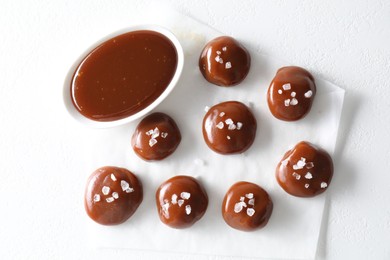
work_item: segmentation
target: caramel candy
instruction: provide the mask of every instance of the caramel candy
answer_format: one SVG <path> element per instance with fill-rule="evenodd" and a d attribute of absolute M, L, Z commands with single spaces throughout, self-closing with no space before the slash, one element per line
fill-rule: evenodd
<path fill-rule="evenodd" d="M 237 182 L 227 191 L 222 204 L 222 215 L 226 223 L 233 228 L 243 231 L 252 231 L 263 227 L 267 224 L 273 209 L 273 203 L 267 192 L 259 186 L 253 183 L 245 182 Z"/>
<path fill-rule="evenodd" d="M 160 185 L 156 193 L 156 204 L 160 220 L 165 224 L 173 228 L 180 229 L 190 227 L 204 215 L 208 205 L 208 197 L 205 190 L 195 178 L 188 176 L 176 176 L 169 179 Z"/>
<path fill-rule="evenodd" d="M 257 122 L 252 113 L 244 104 L 236 101 L 228 101 L 216 105 L 210 108 L 203 119 L 203 127 L 202 127 L 204 139 L 209 148 L 218 153 L 223 154 L 235 154 L 244 152 L 251 146 L 255 138 L 257 126 Z"/>
<path fill-rule="evenodd" d="M 251 59 L 249 54 L 245 47 L 233 38 L 226 36 L 221 36 L 210 41 L 204 48 L 200 56 L 199 65 L 200 70 L 205 79 L 211 83 L 220 86 L 231 86 L 236 85 L 243 81 L 249 72 Z"/>
<path fill-rule="evenodd" d="M 138 156 L 146 161 L 161 160 L 172 154 L 178 146 L 181 140 L 181 136 L 180 131 L 173 119 L 164 113 L 153 113 L 144 118 L 138 125 L 132 137 L 132 141 L 131 141 L 133 149 Z"/>
<path fill-rule="evenodd" d="M 273 116 L 281 120 L 288 121 L 295 121 L 300 119 L 309 113 L 316 93 L 316 87 L 313 76 L 305 69 L 298 67 L 290 66 L 292 67 L 283 67 L 278 70 L 268 89 L 267 98 L 269 108 Z"/>
<path fill-rule="evenodd" d="M 333 164 L 332 159 L 328 153 L 324 150 L 316 147 L 308 142 L 300 142 L 292 149 L 286 152 L 276 169 L 276 178 L 280 186 L 288 193 L 294 196 L 301 197 L 313 197 L 326 191 L 326 190 L 330 184 L 333 174 Z"/>
<path fill-rule="evenodd" d="M 143 192 L 142 185 L 135 175 L 126 169 L 112 166 L 107 166 L 97 169 L 89 178 L 86 187 L 84 201 L 85 209 L 90 218 L 96 222 L 103 225 L 115 225 L 123 223 L 133 215 L 143 200 Z"/>

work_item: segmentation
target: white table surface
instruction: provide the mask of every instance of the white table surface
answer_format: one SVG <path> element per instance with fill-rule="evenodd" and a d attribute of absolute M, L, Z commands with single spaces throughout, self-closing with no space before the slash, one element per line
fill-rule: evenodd
<path fill-rule="evenodd" d="M 85 215 L 80 198 L 85 183 L 73 172 L 68 172 L 69 164 L 83 164 L 71 153 L 81 145 L 70 142 L 73 135 L 88 135 L 88 131 L 75 126 L 65 112 L 61 102 L 61 90 L 66 71 L 73 61 L 93 39 L 98 39 L 111 32 L 137 22 L 135 16 L 154 6 L 152 1 L 22 1 L 0 0 L 0 7 L 0 238 L 0 259 L 7 259 L 196 259 L 232 259 L 227 257 L 186 255 L 109 249 L 99 250 L 87 247 L 87 237 L 79 219 Z M 335 159 L 335 176 L 330 188 L 328 208 L 318 250 L 318 259 L 390 259 L 390 175 L 388 171 L 390 164 L 390 86 L 388 79 L 390 72 L 390 2 L 385 0 L 325 1 L 173 1 L 166 1 L 167 5 L 208 24 L 225 33 L 246 41 L 263 53 L 309 69 L 316 75 L 339 85 L 347 91 Z"/>

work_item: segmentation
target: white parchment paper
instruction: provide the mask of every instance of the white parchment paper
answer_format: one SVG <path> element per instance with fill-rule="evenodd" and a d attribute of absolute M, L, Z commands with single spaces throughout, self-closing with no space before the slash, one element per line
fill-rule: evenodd
<path fill-rule="evenodd" d="M 252 59 L 252 66 L 249 74 L 242 84 L 231 88 L 222 88 L 210 84 L 203 79 L 197 65 L 200 52 L 205 43 L 221 33 L 189 17 L 167 10 L 164 16 L 152 15 L 143 21 L 157 23 L 171 29 L 179 38 L 184 48 L 186 56 L 184 71 L 177 87 L 167 99 L 153 111 L 166 112 L 175 119 L 182 133 L 182 142 L 174 154 L 160 162 L 146 162 L 138 158 L 133 151 L 130 144 L 131 136 L 139 120 L 128 125 L 111 129 L 101 130 L 90 129 L 91 134 L 82 149 L 86 167 L 91 170 L 85 174 L 85 180 L 95 168 L 106 165 L 114 165 L 128 168 L 140 178 L 144 187 L 144 200 L 135 215 L 124 224 L 112 227 L 101 226 L 84 217 L 89 230 L 91 246 L 108 247 L 214 255 L 242 256 L 264 258 L 304 259 L 315 257 L 324 207 L 326 194 L 310 199 L 296 198 L 288 195 L 277 184 L 274 173 L 277 164 L 287 150 L 303 139 L 323 147 L 332 155 L 335 147 L 344 95 L 344 90 L 326 81 L 316 78 L 318 91 L 310 114 L 305 118 L 297 122 L 285 122 L 275 119 L 269 111 L 266 101 L 266 91 L 277 69 L 290 64 L 263 55 L 252 49 L 250 41 L 246 39 L 238 39 L 249 48 Z M 248 151 L 240 155 L 223 156 L 212 152 L 206 145 L 202 137 L 201 124 L 205 111 L 205 107 L 227 100 L 237 100 L 249 105 L 259 123 L 255 142 Z M 172 229 L 162 224 L 158 217 L 154 198 L 157 187 L 168 178 L 180 174 L 195 176 L 202 182 L 209 195 L 209 207 L 204 217 L 191 228 L 183 230 Z M 268 191 L 274 203 L 274 210 L 268 225 L 260 230 L 248 233 L 231 229 L 223 220 L 221 214 L 221 205 L 223 197 L 228 188 L 237 181 L 250 181 L 258 184 Z"/>

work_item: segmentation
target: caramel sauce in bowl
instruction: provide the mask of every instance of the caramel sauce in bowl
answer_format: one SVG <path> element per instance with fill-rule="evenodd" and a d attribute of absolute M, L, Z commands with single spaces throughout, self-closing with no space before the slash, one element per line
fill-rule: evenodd
<path fill-rule="evenodd" d="M 184 54 L 181 44 L 174 34 L 163 27 L 156 25 L 139 25 L 117 31 L 101 39 L 88 48 L 74 63 L 66 76 L 63 88 L 63 95 L 65 107 L 69 113 L 76 121 L 93 128 L 107 128 L 122 125 L 135 120 L 147 114 L 162 102 L 170 93 L 178 83 L 184 64 Z"/>

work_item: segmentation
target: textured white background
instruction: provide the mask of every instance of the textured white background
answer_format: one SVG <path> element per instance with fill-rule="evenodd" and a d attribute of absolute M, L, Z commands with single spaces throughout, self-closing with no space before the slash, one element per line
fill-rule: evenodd
<path fill-rule="evenodd" d="M 198 259 L 200 256 L 187 256 L 153 252 L 132 252 L 124 250 L 95 250 L 86 248 L 86 235 L 79 219 L 83 212 L 80 193 L 84 186 L 77 173 L 67 171 L 71 164 L 84 164 L 68 152 L 83 145 L 63 141 L 63 136 L 76 135 L 88 137 L 88 131 L 76 128 L 66 115 L 61 103 L 61 87 L 66 71 L 78 54 L 91 44 L 91 39 L 98 39 L 111 32 L 136 22 L 135 18 L 148 6 L 153 9 L 153 3 L 144 1 L 10 1 L 0 0 L 0 248 L 0 259 L 108 259 L 112 258 L 141 259 Z M 335 158 L 336 170 L 330 193 L 329 210 L 319 249 L 319 259 L 390 259 L 390 176 L 388 172 L 390 165 L 390 86 L 388 79 L 390 72 L 390 2 L 386 0 L 316 1 L 172 1 L 165 2 L 176 9 L 239 39 L 244 39 L 261 52 L 307 68 L 316 75 L 335 83 L 347 90 L 337 150 Z M 74 29 L 85 36 L 72 38 Z M 226 259 L 219 257 L 201 257 L 205 259 Z"/>

